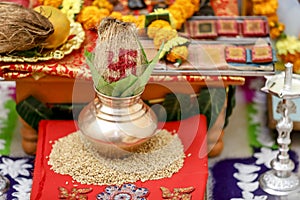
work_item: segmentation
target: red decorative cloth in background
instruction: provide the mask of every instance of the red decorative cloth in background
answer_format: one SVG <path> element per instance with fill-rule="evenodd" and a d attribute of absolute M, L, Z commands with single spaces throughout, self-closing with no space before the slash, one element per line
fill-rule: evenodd
<path fill-rule="evenodd" d="M 153 180 L 144 182 L 138 181 L 132 184 L 139 188 L 147 188 L 149 192 L 148 200 L 157 200 L 162 199 L 162 192 L 160 187 L 168 188 L 171 192 L 175 188 L 188 188 L 193 186 L 194 190 L 191 194 L 193 198 L 199 200 L 204 199 L 208 174 L 208 167 L 206 151 L 206 118 L 202 115 L 197 115 L 181 121 L 168 122 L 158 125 L 171 132 L 176 130 L 184 146 L 186 156 L 184 165 L 179 172 L 174 174 L 171 178 L 166 178 L 158 180 Z M 32 200 L 58 199 L 60 191 L 69 192 L 82 192 L 86 191 L 87 199 L 96 199 L 96 195 L 104 191 L 107 186 L 91 185 L 85 185 L 72 181 L 72 178 L 68 175 L 64 175 L 58 174 L 51 170 L 48 164 L 48 157 L 51 151 L 54 141 L 76 131 L 76 123 L 73 121 L 49 121 L 41 121 L 39 129 L 39 137 L 36 158 L 31 196 Z M 92 187 L 92 191 L 88 190 Z"/>
<path fill-rule="evenodd" d="M 216 16 L 239 16 L 238 3 L 238 1 L 236 0 L 211 0 L 210 2 Z"/>
<path fill-rule="evenodd" d="M 1 0 L 1 2 L 11 2 L 19 4 L 24 6 L 25 7 L 29 7 L 30 5 L 30 0 Z"/>

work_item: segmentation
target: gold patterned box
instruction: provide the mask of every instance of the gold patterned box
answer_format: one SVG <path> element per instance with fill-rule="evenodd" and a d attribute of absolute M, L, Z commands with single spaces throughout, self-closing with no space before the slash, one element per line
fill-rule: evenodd
<path fill-rule="evenodd" d="M 191 37 L 197 39 L 212 39 L 217 37 L 218 36 L 216 26 L 216 20 L 196 20 L 194 21 L 190 21 L 190 23 Z"/>
<path fill-rule="evenodd" d="M 251 51 L 252 61 L 254 63 L 265 63 L 272 62 L 273 59 L 272 48 L 271 46 L 266 45 L 264 46 L 254 46 Z"/>
<path fill-rule="evenodd" d="M 243 36 L 250 37 L 260 37 L 265 36 L 267 35 L 266 26 L 266 22 L 264 20 L 260 19 L 245 19 L 242 24 L 242 32 Z"/>
<path fill-rule="evenodd" d="M 237 36 L 239 33 L 238 25 L 237 20 L 233 19 L 234 20 L 229 19 L 225 19 L 223 20 L 217 20 L 217 32 L 219 36 Z"/>
<path fill-rule="evenodd" d="M 242 63 L 246 63 L 246 51 L 245 47 L 239 46 L 227 46 L 225 49 L 225 57 L 227 62 Z"/>

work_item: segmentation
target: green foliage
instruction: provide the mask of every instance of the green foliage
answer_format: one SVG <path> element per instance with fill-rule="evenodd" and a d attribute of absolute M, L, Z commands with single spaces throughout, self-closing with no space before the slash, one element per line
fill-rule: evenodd
<path fill-rule="evenodd" d="M 210 128 L 216 121 L 216 120 L 223 108 L 226 98 L 228 98 L 226 112 L 225 127 L 228 123 L 228 119 L 231 114 L 233 109 L 235 105 L 235 87 L 230 86 L 227 88 L 210 88 L 202 89 L 200 93 L 197 97 L 193 97 L 188 94 L 175 94 L 171 93 L 166 96 L 160 107 L 154 110 L 158 116 L 159 120 L 164 120 L 165 116 L 164 113 L 168 114 L 166 115 L 166 121 L 175 121 L 184 119 L 192 116 L 198 114 L 202 114 L 206 116 L 207 120 L 207 127 Z"/>

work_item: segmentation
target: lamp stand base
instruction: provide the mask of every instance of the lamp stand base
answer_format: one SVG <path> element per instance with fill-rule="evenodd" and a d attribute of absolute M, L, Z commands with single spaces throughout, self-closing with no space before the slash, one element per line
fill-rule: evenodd
<path fill-rule="evenodd" d="M 298 176 L 296 174 L 292 173 L 287 177 L 279 177 L 277 176 L 275 171 L 274 170 L 270 170 L 261 175 L 260 179 L 259 180 L 261 188 L 267 193 L 272 195 L 281 196 L 285 196 L 290 194 L 296 192 L 300 191 L 300 180 Z"/>

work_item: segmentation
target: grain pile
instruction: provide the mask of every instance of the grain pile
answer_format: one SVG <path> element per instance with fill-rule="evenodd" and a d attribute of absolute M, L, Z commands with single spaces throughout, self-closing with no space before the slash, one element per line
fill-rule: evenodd
<path fill-rule="evenodd" d="M 48 163 L 56 173 L 70 175 L 75 180 L 83 184 L 106 185 L 114 185 L 112 184 L 120 185 L 126 182 L 130 182 L 153 180 L 170 177 L 181 169 L 183 165 L 185 156 L 183 149 L 183 145 L 177 135 L 173 135 L 169 132 L 165 130 L 160 130 L 159 133 L 139 147 L 136 152 L 123 159 L 113 159 L 100 156 L 96 153 L 94 149 L 82 140 L 81 132 L 79 131 L 73 133 L 56 141 L 50 154 Z"/>

